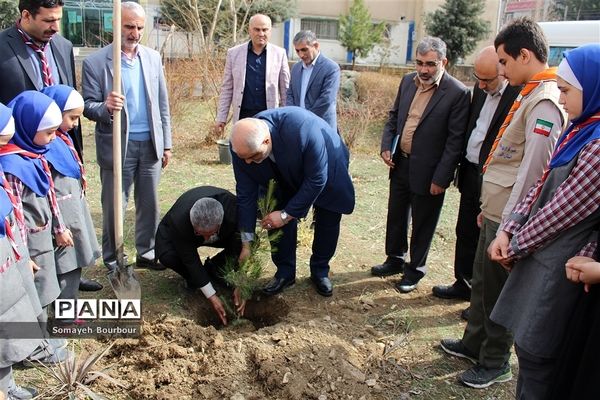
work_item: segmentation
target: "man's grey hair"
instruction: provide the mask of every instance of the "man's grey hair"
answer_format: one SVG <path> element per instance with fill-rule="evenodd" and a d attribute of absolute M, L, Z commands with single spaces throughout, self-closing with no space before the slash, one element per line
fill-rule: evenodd
<path fill-rule="evenodd" d="M 438 37 L 426 36 L 421 40 L 417 46 L 416 52 L 420 55 L 424 55 L 431 51 L 437 52 L 439 61 L 445 58 L 447 51 L 445 42 Z"/>
<path fill-rule="evenodd" d="M 195 202 L 190 211 L 190 219 L 194 228 L 205 231 L 215 228 L 221 225 L 224 217 L 224 211 L 220 202 L 212 198 L 201 198 Z"/>
<path fill-rule="evenodd" d="M 310 46 L 312 46 L 317 42 L 317 38 L 315 33 L 309 30 L 302 30 L 304 31 L 300 31 L 294 36 L 293 41 L 294 44 L 303 43 L 303 42 Z"/>
<path fill-rule="evenodd" d="M 133 11 L 141 15 L 145 15 L 145 11 L 143 7 L 138 3 L 133 1 L 125 1 L 127 2 L 122 2 L 121 5 L 122 9 L 126 9 L 132 11 Z"/>

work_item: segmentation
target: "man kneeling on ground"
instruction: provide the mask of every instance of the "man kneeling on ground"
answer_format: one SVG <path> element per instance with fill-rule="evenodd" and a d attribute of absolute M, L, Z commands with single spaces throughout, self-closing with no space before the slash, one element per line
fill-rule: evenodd
<path fill-rule="evenodd" d="M 209 301 L 223 324 L 227 324 L 225 309 L 214 288 L 211 281 L 227 286 L 223 278 L 223 268 L 228 258 L 236 260 L 241 250 L 241 240 L 237 225 L 237 216 L 236 197 L 226 190 L 209 186 L 202 186 L 190 190 L 181 195 L 161 221 L 157 231 L 155 249 L 158 260 L 165 266 L 176 272 L 185 279 L 187 288 L 191 290 L 199 289 Z M 197 251 L 200 246 L 206 246 L 224 249 L 216 255 L 202 263 Z M 245 306 L 236 288 L 234 292 L 234 304 L 239 314 L 243 314 Z"/>

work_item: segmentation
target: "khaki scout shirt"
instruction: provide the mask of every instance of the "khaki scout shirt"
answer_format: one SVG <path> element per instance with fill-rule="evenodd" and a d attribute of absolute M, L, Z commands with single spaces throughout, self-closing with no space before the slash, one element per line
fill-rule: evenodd
<path fill-rule="evenodd" d="M 561 107 L 557 104 L 560 93 L 555 82 L 543 82 L 524 99 L 501 139 L 483 177 L 481 197 L 481 209 L 484 217 L 498 223 L 509 214 L 514 206 L 525 197 L 529 189 L 541 176 L 548 162 L 555 144 L 567 123 Z M 535 132 L 536 122 L 541 119 L 552 124 L 550 131 L 545 134 Z"/>

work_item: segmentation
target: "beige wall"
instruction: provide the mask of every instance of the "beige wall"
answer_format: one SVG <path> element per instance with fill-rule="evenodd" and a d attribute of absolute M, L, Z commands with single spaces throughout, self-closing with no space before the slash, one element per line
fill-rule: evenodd
<path fill-rule="evenodd" d="M 408 40 L 408 22 L 415 21 L 415 32 L 413 44 L 413 52 L 419 40 L 425 36 L 424 17 L 426 13 L 434 11 L 443 4 L 445 0 L 364 0 L 374 21 L 384 21 L 392 24 L 393 32 L 393 43 L 391 49 L 377 49 L 368 58 L 359 60 L 360 63 L 378 64 L 381 60 L 381 53 L 386 50 L 391 56 L 388 62 L 402 64 L 406 62 L 406 47 Z M 314 17 L 337 18 L 341 15 L 346 14 L 353 0 L 298 0 L 298 17 L 291 20 L 291 37 L 300 30 L 300 17 Z M 483 18 L 489 21 L 491 30 L 489 37 L 482 41 L 474 52 L 464 60 L 466 64 L 471 64 L 475 54 L 482 48 L 492 43 L 496 33 L 498 16 L 499 0 L 486 0 L 486 6 Z M 158 14 L 159 0 L 142 0 L 142 4 L 146 5 L 147 15 L 146 44 L 154 48 L 159 48 L 167 32 L 157 32 L 152 29 L 153 16 Z M 336 40 L 320 40 L 325 54 L 339 62 L 345 62 L 346 56 L 346 50 Z M 274 26 L 271 42 L 283 46 L 283 23 Z M 179 46 L 175 46 L 174 53 L 186 53 Z M 294 60 L 295 55 L 291 47 L 289 57 Z"/>
<path fill-rule="evenodd" d="M 364 0 L 374 21 L 401 22 L 415 21 L 415 35 L 413 45 L 413 50 L 419 40 L 425 36 L 424 16 L 429 12 L 433 12 L 443 4 L 445 0 Z M 337 18 L 341 15 L 346 13 L 352 3 L 352 0 L 298 0 L 298 12 L 300 16 L 319 16 L 333 18 Z M 466 58 L 465 63 L 472 63 L 475 54 L 482 48 L 492 43 L 497 31 L 498 11 L 501 0 L 487 0 L 483 18 L 490 22 L 490 35 L 480 42 L 474 53 Z"/>
<path fill-rule="evenodd" d="M 370 12 L 373 19 L 384 21 L 399 21 L 403 15 L 408 19 L 412 17 L 406 13 L 411 13 L 412 5 L 416 0 L 364 0 Z M 298 9 L 299 15 L 333 17 L 337 18 L 339 15 L 346 14 L 353 0 L 298 0 Z"/>

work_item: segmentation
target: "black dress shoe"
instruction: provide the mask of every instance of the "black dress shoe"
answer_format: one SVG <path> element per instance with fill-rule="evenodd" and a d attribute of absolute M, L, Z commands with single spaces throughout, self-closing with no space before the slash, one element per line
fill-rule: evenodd
<path fill-rule="evenodd" d="M 295 278 L 283 278 L 273 277 L 262 290 L 264 294 L 271 296 L 279 293 L 286 288 L 291 286 L 295 284 Z"/>
<path fill-rule="evenodd" d="M 153 270 L 157 270 L 157 271 L 166 269 L 166 267 L 159 263 L 154 260 L 148 259 L 140 256 L 136 256 L 136 266 L 139 268 L 145 268 Z"/>
<path fill-rule="evenodd" d="M 103 285 L 96 281 L 89 279 L 88 279 L 81 277 L 80 279 L 79 286 L 79 290 L 82 291 L 98 291 L 103 289 Z"/>
<path fill-rule="evenodd" d="M 470 290 L 454 283 L 455 284 L 447 286 L 443 285 L 438 285 L 433 287 L 432 290 L 433 295 L 439 298 L 448 299 L 458 299 L 468 301 L 470 300 Z"/>
<path fill-rule="evenodd" d="M 313 283 L 318 294 L 325 297 L 329 297 L 332 296 L 333 290 L 333 285 L 328 277 L 317 277 L 311 276 L 311 280 Z"/>
<path fill-rule="evenodd" d="M 388 257 L 384 263 L 375 266 L 371 268 L 371 274 L 375 276 L 386 277 L 384 276 L 389 276 L 397 274 L 400 274 L 404 272 L 404 262 L 402 259 L 394 257 Z"/>
<path fill-rule="evenodd" d="M 461 314 L 461 318 L 466 321 L 470 320 L 469 319 L 470 309 L 470 307 L 468 307 L 462 311 Z"/>
<path fill-rule="evenodd" d="M 408 278 L 405 274 L 400 281 L 395 284 L 396 289 L 402 293 L 408 293 L 416 289 L 419 280 L 415 280 Z"/>

